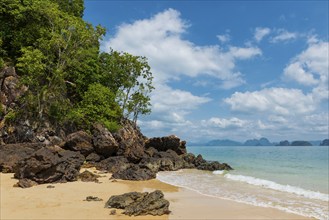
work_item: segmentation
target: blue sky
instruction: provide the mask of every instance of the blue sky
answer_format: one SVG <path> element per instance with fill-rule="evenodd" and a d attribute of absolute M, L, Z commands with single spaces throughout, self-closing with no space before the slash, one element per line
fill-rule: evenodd
<path fill-rule="evenodd" d="M 241 141 L 252 138 L 268 137 L 271 141 L 290 140 L 320 140 L 328 137 L 329 118 L 328 113 L 328 1 L 127 1 L 85 0 L 85 19 L 95 25 L 102 24 L 107 30 L 107 34 L 102 42 L 102 50 L 107 51 L 113 49 L 147 57 L 153 73 L 155 90 L 151 95 L 152 114 L 142 118 L 137 122 L 146 136 L 161 136 L 175 134 L 183 139 L 194 142 L 215 139 L 231 139 Z"/>

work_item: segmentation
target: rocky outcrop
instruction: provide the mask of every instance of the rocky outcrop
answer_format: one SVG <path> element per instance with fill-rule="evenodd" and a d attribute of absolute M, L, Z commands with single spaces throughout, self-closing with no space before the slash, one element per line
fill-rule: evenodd
<path fill-rule="evenodd" d="M 80 152 L 82 155 L 86 156 L 93 152 L 94 150 L 94 148 L 92 144 L 92 136 L 87 133 L 84 131 L 77 131 L 77 132 L 70 134 L 67 137 L 65 143 L 63 147 L 68 150 Z"/>
<path fill-rule="evenodd" d="M 131 180 L 136 181 L 143 180 L 147 180 L 156 178 L 156 172 L 153 171 L 147 168 L 141 168 L 140 166 L 133 164 L 130 165 L 130 166 L 123 170 L 118 170 L 118 171 L 113 173 L 112 176 L 112 177 L 116 179 Z"/>
<path fill-rule="evenodd" d="M 123 127 L 113 134 L 113 136 L 118 143 L 119 144 L 119 148 L 117 154 L 119 156 L 123 156 L 128 159 L 129 162 L 134 163 L 138 163 L 144 156 L 144 146 L 146 139 L 146 138 L 140 131 L 133 122 L 127 120 L 123 122 Z"/>
<path fill-rule="evenodd" d="M 97 124 L 94 126 L 93 135 L 93 144 L 96 152 L 101 155 L 105 157 L 116 155 L 119 148 L 119 145 L 110 132 L 103 126 L 99 124 Z"/>
<path fill-rule="evenodd" d="M 124 209 L 123 213 L 130 216 L 149 215 L 155 215 L 153 216 L 168 214 L 170 213 L 169 208 L 169 201 L 165 199 L 163 193 L 159 190 L 149 193 L 145 192 L 145 193 L 132 192 L 116 196 L 111 196 L 104 206 L 107 208 L 111 208 Z"/>
<path fill-rule="evenodd" d="M 26 158 L 22 161 L 18 163 L 17 168 L 15 172 L 15 178 L 22 179 L 28 179 L 33 181 L 39 184 L 45 183 L 62 182 L 73 181 L 77 180 L 80 168 L 85 158 L 79 152 L 75 152 L 62 149 L 58 147 L 43 147 L 30 156 Z"/>
<path fill-rule="evenodd" d="M 212 171 L 219 170 L 232 170 L 234 169 L 227 164 L 225 163 L 220 163 L 217 161 L 207 161 L 203 159 L 202 155 L 199 154 L 194 160 L 193 163 L 197 169 L 204 170 Z"/>
<path fill-rule="evenodd" d="M 100 162 L 95 164 L 95 165 L 98 170 L 112 172 L 110 173 L 115 173 L 119 171 L 127 169 L 131 164 L 129 162 L 124 156 L 113 156 L 115 157 L 110 157 L 101 161 Z"/>
<path fill-rule="evenodd" d="M 17 165 L 19 161 L 21 161 L 30 156 L 36 151 L 44 146 L 43 144 L 39 143 L 24 143 L 20 144 L 16 144 L 0 145 L 0 172 L 8 173 L 10 172 L 14 172 L 15 168 Z"/>
<path fill-rule="evenodd" d="M 157 150 L 160 151 L 166 151 L 170 149 L 171 150 L 175 151 L 178 155 L 185 154 L 186 152 L 186 142 L 184 141 L 180 141 L 180 140 L 177 136 L 173 135 L 165 137 L 158 137 L 152 138 L 146 141 L 145 146 L 145 148 L 149 148 L 152 147 Z"/>

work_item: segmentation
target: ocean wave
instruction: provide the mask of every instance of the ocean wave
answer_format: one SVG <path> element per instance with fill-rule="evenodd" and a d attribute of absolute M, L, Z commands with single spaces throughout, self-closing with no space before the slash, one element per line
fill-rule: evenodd
<path fill-rule="evenodd" d="M 221 175 L 224 174 L 225 171 L 223 170 L 217 170 L 213 171 L 213 174 L 217 175 Z"/>
<path fill-rule="evenodd" d="M 308 190 L 294 186 L 287 185 L 283 185 L 272 181 L 261 179 L 249 176 L 238 175 L 230 174 L 225 174 L 224 177 L 230 180 L 244 182 L 249 184 L 258 186 L 283 192 L 291 193 L 308 198 L 312 199 L 316 199 L 327 202 L 329 201 L 329 195 L 327 194 L 322 193 L 309 190 Z"/>

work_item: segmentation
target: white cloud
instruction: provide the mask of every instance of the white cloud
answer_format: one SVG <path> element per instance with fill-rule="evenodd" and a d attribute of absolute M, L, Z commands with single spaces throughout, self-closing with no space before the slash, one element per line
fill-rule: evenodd
<path fill-rule="evenodd" d="M 231 38 L 229 34 L 225 34 L 221 35 L 217 35 L 218 40 L 222 43 L 226 43 L 230 41 Z"/>
<path fill-rule="evenodd" d="M 283 77 L 286 80 L 290 80 L 295 81 L 300 84 L 308 86 L 313 86 L 313 95 L 314 99 L 322 100 L 323 99 L 328 99 L 328 91 L 329 59 L 329 42 L 317 42 L 315 43 L 311 43 L 307 49 L 296 56 L 287 66 L 284 70 Z"/>
<path fill-rule="evenodd" d="M 294 32 L 290 32 L 286 30 L 282 29 L 280 29 L 276 32 L 279 33 L 271 39 L 270 42 L 274 43 L 287 41 L 295 39 L 298 37 L 298 34 Z"/>
<path fill-rule="evenodd" d="M 112 48 L 121 51 L 126 51 L 135 55 L 139 55 L 146 56 L 149 60 L 150 65 L 154 73 L 155 80 L 162 83 L 174 79 L 178 79 L 182 76 L 195 77 L 203 75 L 207 75 L 213 77 L 223 84 L 229 80 L 231 85 L 238 86 L 244 82 L 236 69 L 235 62 L 239 59 L 248 59 L 261 54 L 260 49 L 255 47 L 248 47 L 244 48 L 232 47 L 225 51 L 217 45 L 213 45 L 199 46 L 183 38 L 182 34 L 186 32 L 188 27 L 187 22 L 180 18 L 180 13 L 173 9 L 169 9 L 157 14 L 149 19 L 140 20 L 136 21 L 131 24 L 124 24 L 118 27 L 116 34 L 104 45 L 108 49 Z M 230 82 L 235 80 L 235 83 Z M 222 87 L 227 89 L 227 86 Z"/>
<path fill-rule="evenodd" d="M 238 118 L 234 117 L 229 119 L 214 117 L 211 118 L 207 120 L 202 120 L 201 122 L 202 126 L 216 128 L 220 128 L 224 129 L 229 128 L 241 128 L 247 125 L 248 123 L 248 121 L 242 120 Z"/>
<path fill-rule="evenodd" d="M 271 30 L 270 28 L 264 27 L 265 28 L 261 27 L 257 27 L 255 30 L 254 37 L 257 42 L 260 42 L 266 35 L 270 34 Z"/>
<path fill-rule="evenodd" d="M 256 114 L 262 112 L 269 114 L 281 115 L 285 115 L 302 114 L 312 112 L 315 108 L 314 101 L 312 95 L 306 95 L 300 90 L 296 89 L 274 88 L 269 88 L 258 91 L 241 93 L 242 92 L 235 92 L 231 97 L 224 99 L 224 102 L 228 104 L 233 111 L 246 112 L 252 114 Z"/>

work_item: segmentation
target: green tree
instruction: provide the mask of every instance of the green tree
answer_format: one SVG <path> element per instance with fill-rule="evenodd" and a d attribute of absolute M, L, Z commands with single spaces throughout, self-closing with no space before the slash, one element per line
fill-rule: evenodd
<path fill-rule="evenodd" d="M 112 89 L 111 90 L 116 92 L 118 102 L 121 108 L 123 116 L 127 118 L 131 116 L 136 123 L 139 114 L 148 114 L 150 111 L 150 100 L 149 96 L 154 88 L 152 85 L 153 76 L 146 58 L 139 56 L 135 56 L 128 53 L 121 53 L 113 50 L 106 54 L 102 53 L 100 56 L 100 61 L 101 81 L 106 82 L 104 85 Z"/>
<path fill-rule="evenodd" d="M 115 101 L 115 94 L 113 94 L 109 88 L 98 83 L 96 84 L 91 84 L 88 89 L 85 93 L 82 100 L 76 108 L 72 110 L 68 116 L 69 119 L 74 121 L 80 127 L 87 129 L 91 128 L 92 124 L 96 123 L 101 123 L 107 127 L 110 131 L 114 131 L 119 128 L 118 123 L 121 117 L 120 107 Z"/>

